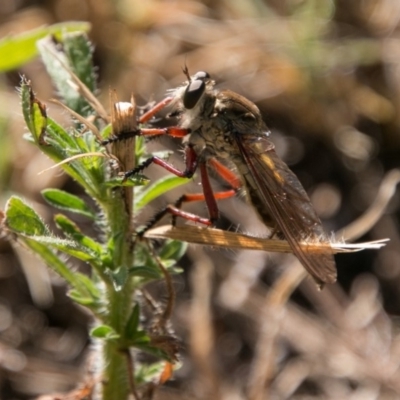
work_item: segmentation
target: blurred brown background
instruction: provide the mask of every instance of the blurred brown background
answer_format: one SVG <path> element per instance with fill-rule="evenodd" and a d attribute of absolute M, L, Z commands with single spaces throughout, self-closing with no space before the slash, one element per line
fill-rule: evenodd
<path fill-rule="evenodd" d="M 102 103 L 108 106 L 108 88 L 115 89 L 120 100 L 128 100 L 133 92 L 139 105 L 162 98 L 167 90 L 183 81 L 182 68 L 186 63 L 191 73 L 205 69 L 224 88 L 230 88 L 255 102 L 262 111 L 280 155 L 300 177 L 324 223 L 327 232 L 338 231 L 357 218 L 371 205 L 387 172 L 400 166 L 400 120 L 398 110 L 400 99 L 400 2 L 396 0 L 219 0 L 215 1 L 109 0 L 0 0 L 0 38 L 59 21 L 79 20 L 90 21 Z M 295 264 L 293 257 L 253 252 L 214 251 L 192 247 L 181 263 L 186 272 L 175 280 L 179 297 L 173 323 L 183 342 L 182 367 L 157 395 L 161 399 L 201 398 L 252 399 L 320 398 L 347 399 L 400 399 L 400 360 L 399 335 L 396 317 L 400 310 L 399 196 L 395 194 L 377 224 L 361 240 L 391 238 L 385 249 L 337 256 L 339 283 L 319 294 L 310 280 L 304 281 L 288 302 L 279 303 L 273 296 L 278 275 Z M 21 248 L 11 248 L 8 242 L 0 240 L 0 399 L 26 399 L 45 393 L 71 390 L 84 372 L 86 328 L 91 318 L 68 302 L 63 284 Z M 25 130 L 16 88 L 21 72 L 30 78 L 39 98 L 46 102 L 56 94 L 39 59 L 16 71 L 0 76 L 0 208 L 12 192 L 25 197 L 50 223 L 52 211 L 42 202 L 39 190 L 51 186 L 79 193 L 79 188 L 59 172 L 38 173 L 51 164 L 21 137 Z M 221 202 L 223 217 L 218 226 L 260 235 L 266 232 L 250 208 L 237 198 Z M 164 139 L 150 144 L 155 149 L 180 149 L 179 141 Z M 68 121 L 68 116 L 51 104 L 49 113 L 60 121 Z M 155 204 L 148 214 L 180 195 L 176 191 Z M 149 169 L 149 176 L 156 177 L 164 174 L 157 167 Z M 176 166 L 182 165 L 179 151 L 170 159 Z M 200 204 L 195 211 L 203 214 L 206 208 Z M 387 190 L 394 190 L 397 174 Z M 185 189 L 198 191 L 197 183 Z"/>

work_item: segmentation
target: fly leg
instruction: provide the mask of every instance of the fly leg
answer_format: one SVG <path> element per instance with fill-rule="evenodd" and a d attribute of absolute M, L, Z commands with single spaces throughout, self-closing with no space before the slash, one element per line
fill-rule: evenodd
<path fill-rule="evenodd" d="M 201 181 L 203 189 L 203 193 L 193 194 L 185 194 L 174 204 L 177 208 L 181 207 L 182 203 L 196 201 L 205 201 L 209 212 L 210 225 L 214 225 L 219 217 L 219 212 L 216 200 L 226 199 L 234 196 L 241 186 L 239 178 L 229 169 L 214 158 L 209 158 L 208 163 L 225 182 L 232 188 L 228 190 L 215 193 L 214 194 L 210 181 L 205 161 L 200 164 Z"/>
<path fill-rule="evenodd" d="M 125 179 L 142 171 L 152 164 L 158 165 L 175 175 L 182 178 L 192 178 L 198 166 L 197 156 L 192 147 L 188 146 L 185 149 L 185 159 L 186 167 L 184 171 L 179 170 L 167 162 L 156 156 L 151 157 L 135 168 L 124 173 L 124 177 Z M 200 223 L 208 226 L 211 225 L 210 220 L 206 218 L 203 218 L 197 215 L 183 211 L 174 205 L 168 205 L 154 216 L 139 234 L 142 235 L 162 218 L 167 214 L 172 214 L 174 222 L 178 216 L 191 221 Z"/>
<path fill-rule="evenodd" d="M 101 144 L 106 145 L 138 136 L 146 136 L 151 137 L 156 136 L 165 135 L 177 138 L 182 138 L 188 134 L 189 130 L 176 126 L 164 128 L 140 128 L 130 131 L 122 133 L 116 137 L 112 137 L 102 141 Z M 169 96 L 164 99 L 158 103 L 145 113 L 137 120 L 138 124 L 143 124 L 150 121 L 153 116 L 164 108 L 169 104 L 170 104 L 173 99 L 174 98 Z"/>
<path fill-rule="evenodd" d="M 239 178 L 229 169 L 215 159 L 211 159 L 207 162 L 217 173 L 221 177 L 231 186 L 231 189 L 214 193 L 210 181 L 205 161 L 199 164 L 203 193 L 184 194 L 172 205 L 168 206 L 155 215 L 151 221 L 146 226 L 143 231 L 143 233 L 149 229 L 168 213 L 172 215 L 172 225 L 175 226 L 177 217 L 180 217 L 194 222 L 198 222 L 208 226 L 213 226 L 219 217 L 219 212 L 216 200 L 220 200 L 229 198 L 235 195 L 241 186 Z M 196 201 L 205 201 L 209 212 L 209 219 L 202 218 L 194 214 L 188 213 L 181 210 L 182 203 L 192 202 Z"/>
<path fill-rule="evenodd" d="M 219 218 L 219 213 L 218 206 L 216 200 L 219 200 L 229 198 L 236 194 L 236 189 L 233 188 L 228 190 L 214 193 L 211 185 L 206 165 L 203 161 L 199 166 L 200 169 L 201 181 L 203 189 L 203 193 L 184 194 L 175 202 L 174 206 L 178 209 L 180 209 L 183 203 L 198 201 L 205 201 L 209 213 L 208 226 L 213 226 Z M 172 223 L 174 226 L 176 222 L 176 216 L 173 216 Z"/>
<path fill-rule="evenodd" d="M 101 144 L 105 146 L 106 145 L 124 140 L 138 136 L 146 136 L 151 137 L 165 135 L 176 138 L 182 138 L 186 136 L 186 135 L 191 132 L 187 129 L 185 129 L 175 126 L 164 128 L 139 128 L 131 131 L 127 131 L 120 134 L 121 135 L 111 137 L 102 141 Z"/>

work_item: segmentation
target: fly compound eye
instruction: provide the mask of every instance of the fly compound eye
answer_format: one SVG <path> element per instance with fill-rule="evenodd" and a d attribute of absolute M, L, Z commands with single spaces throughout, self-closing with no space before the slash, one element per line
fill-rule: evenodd
<path fill-rule="evenodd" d="M 206 87 L 206 85 L 204 81 L 200 79 L 195 79 L 190 82 L 185 91 L 183 98 L 183 104 L 186 109 L 193 109 L 196 105 L 200 98 L 204 92 Z"/>
<path fill-rule="evenodd" d="M 196 73 L 193 77 L 194 80 L 205 80 L 210 78 L 210 76 L 207 72 L 203 71 L 200 71 Z"/>

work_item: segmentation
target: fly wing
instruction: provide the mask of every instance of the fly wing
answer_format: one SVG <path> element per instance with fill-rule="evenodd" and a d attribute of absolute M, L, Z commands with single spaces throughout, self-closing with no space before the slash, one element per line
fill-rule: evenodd
<path fill-rule="evenodd" d="M 335 263 L 332 253 L 328 250 L 324 252 L 316 251 L 299 243 L 303 241 L 311 244 L 328 243 L 328 239 L 325 238 L 321 222 L 314 209 L 309 198 L 297 177 L 277 155 L 274 149 L 274 145 L 265 137 L 255 137 L 251 135 L 241 135 L 236 138 L 236 143 L 248 169 L 249 173 L 244 175 L 247 185 L 253 187 L 260 199 L 260 203 L 264 204 L 267 210 L 290 245 L 294 253 L 305 268 L 319 285 L 335 282 L 337 277 Z"/>

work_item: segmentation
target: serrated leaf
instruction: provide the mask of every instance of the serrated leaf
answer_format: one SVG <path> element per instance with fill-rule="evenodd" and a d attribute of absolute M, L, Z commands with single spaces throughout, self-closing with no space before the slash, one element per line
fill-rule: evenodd
<path fill-rule="evenodd" d="M 6 216 L 5 223 L 8 228 L 15 233 L 25 235 L 30 237 L 35 236 L 45 236 L 50 234 L 44 223 L 37 213 L 21 199 L 13 195 L 6 204 L 5 214 Z"/>
<path fill-rule="evenodd" d="M 101 325 L 94 328 L 90 331 L 90 336 L 94 337 L 108 340 L 117 339 L 120 337 L 114 330 L 113 328 L 107 325 Z"/>
<path fill-rule="evenodd" d="M 158 197 L 175 188 L 188 183 L 190 179 L 178 177 L 173 175 L 169 175 L 158 180 L 152 184 L 136 195 L 135 200 L 135 210 L 137 211 L 144 207 L 150 202 Z"/>
<path fill-rule="evenodd" d="M 96 217 L 88 205 L 80 198 L 76 196 L 59 189 L 46 189 L 41 192 L 44 199 L 51 205 L 58 208 L 71 212 L 83 215 L 93 219 Z"/>
<path fill-rule="evenodd" d="M 25 32 L 21 34 L 6 37 L 0 40 L 0 71 L 7 71 L 18 68 L 32 59 L 38 54 L 36 43 L 38 40 L 48 35 L 53 35 L 59 38 L 62 32 L 83 31 L 90 31 L 90 24 L 86 22 L 63 22 L 65 23 L 56 24 L 45 27 L 45 26 Z"/>

